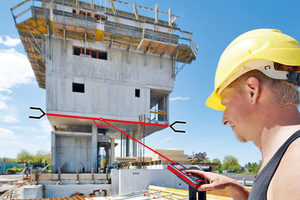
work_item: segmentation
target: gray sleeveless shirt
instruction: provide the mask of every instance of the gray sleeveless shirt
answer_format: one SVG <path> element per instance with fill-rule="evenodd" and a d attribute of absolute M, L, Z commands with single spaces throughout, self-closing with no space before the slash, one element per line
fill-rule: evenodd
<path fill-rule="evenodd" d="M 266 200 L 267 198 L 267 192 L 270 182 L 278 167 L 281 160 L 290 144 L 299 137 L 300 137 L 300 130 L 299 130 L 290 137 L 278 150 L 269 162 L 255 178 L 251 192 L 248 198 L 248 200 Z"/>

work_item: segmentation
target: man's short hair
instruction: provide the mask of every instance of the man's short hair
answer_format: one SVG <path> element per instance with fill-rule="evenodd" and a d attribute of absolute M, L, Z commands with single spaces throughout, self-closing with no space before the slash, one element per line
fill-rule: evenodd
<path fill-rule="evenodd" d="M 253 70 L 244 74 L 228 86 L 228 88 L 238 88 L 245 82 L 251 77 L 256 77 L 260 82 L 261 83 L 268 87 L 272 92 L 276 101 L 277 102 L 286 105 L 294 105 L 298 107 L 299 105 L 299 93 L 298 86 L 290 82 L 284 80 L 274 79 L 270 78 L 258 70 Z"/>

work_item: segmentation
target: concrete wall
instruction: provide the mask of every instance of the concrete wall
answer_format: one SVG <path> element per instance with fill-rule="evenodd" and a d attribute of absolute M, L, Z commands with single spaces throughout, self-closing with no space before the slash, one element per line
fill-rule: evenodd
<path fill-rule="evenodd" d="M 64 46 L 64 41 L 56 38 L 52 38 L 52 59 L 47 61 L 47 75 L 46 79 L 47 95 L 47 112 L 55 111 L 66 112 L 71 112 L 78 114 L 99 114 L 117 118 L 128 119 L 132 118 L 136 119 L 140 114 L 144 114 L 149 115 L 150 103 L 150 88 L 171 92 L 175 83 L 172 77 L 172 62 L 170 58 L 165 58 L 157 56 L 142 54 L 107 48 L 101 45 L 101 43 L 87 44 L 87 48 L 103 50 L 108 51 L 108 60 L 104 60 L 73 55 L 73 46 L 85 47 L 83 43 L 79 41 L 73 41 L 67 40 Z M 72 92 L 72 82 L 85 84 L 85 93 L 80 93 Z M 135 97 L 135 89 L 140 89 L 140 97 Z"/>
<path fill-rule="evenodd" d="M 71 172 L 75 172 L 78 167 L 82 173 L 82 166 L 80 162 L 85 166 L 85 172 L 91 172 L 91 137 L 84 137 L 66 136 L 56 135 L 56 157 L 57 155 L 56 161 L 57 161 L 56 165 L 57 167 L 61 167 L 61 171 L 65 173 Z"/>
<path fill-rule="evenodd" d="M 43 197 L 43 186 L 41 185 L 32 185 L 30 186 L 24 186 L 23 191 L 23 198 L 26 199 L 42 199 Z"/>
<path fill-rule="evenodd" d="M 146 190 L 149 185 L 153 185 L 158 186 L 174 188 L 179 189 L 188 189 L 188 188 L 187 184 L 182 181 L 175 175 L 168 170 L 164 169 L 153 169 L 149 170 L 145 169 L 122 169 L 120 170 L 119 171 L 119 194 L 124 194 L 140 190 Z"/>
<path fill-rule="evenodd" d="M 63 185 L 56 185 L 56 181 L 45 180 L 43 181 L 39 181 L 40 184 L 44 185 L 45 189 L 45 194 L 43 195 L 47 198 L 52 198 L 67 197 L 71 196 L 75 192 L 83 193 L 84 195 L 88 195 L 92 193 L 96 190 L 107 190 L 107 195 L 111 196 L 112 195 L 125 194 L 140 190 L 147 190 L 148 185 L 152 185 L 164 187 L 168 187 L 178 189 L 188 189 L 188 186 L 175 175 L 166 169 L 122 169 L 118 170 L 111 170 L 111 184 L 89 184 L 89 180 L 80 180 L 80 184 L 75 184 L 75 180 L 66 180 L 62 181 Z M 37 195 L 41 196 L 40 191 L 38 191 L 34 188 L 29 188 L 27 193 L 31 195 Z M 95 180 L 96 182 L 101 180 Z"/>

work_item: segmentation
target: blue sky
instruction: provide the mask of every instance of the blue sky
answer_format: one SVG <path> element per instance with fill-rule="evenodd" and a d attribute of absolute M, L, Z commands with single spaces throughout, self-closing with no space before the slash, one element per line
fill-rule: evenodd
<path fill-rule="evenodd" d="M 260 151 L 250 142 L 243 144 L 236 140 L 230 128 L 221 124 L 222 112 L 213 110 L 205 106 L 205 101 L 213 90 L 214 76 L 219 58 L 223 51 L 230 42 L 239 35 L 250 30 L 260 28 L 273 28 L 278 29 L 300 41 L 300 2 L 295 0 L 282 1 L 278 0 L 255 0 L 249 1 L 227 0 L 212 0 L 208 1 L 200 0 L 189 0 L 185 1 L 171 0 L 148 1 L 136 0 L 136 4 L 155 9 L 155 4 L 159 4 L 159 10 L 166 12 L 172 7 L 172 13 L 180 17 L 175 21 L 181 29 L 193 32 L 192 38 L 199 47 L 197 59 L 191 65 L 187 65 L 176 77 L 174 90 L 170 97 L 170 122 L 177 120 L 186 121 L 187 125 L 178 125 L 177 128 L 186 130 L 186 134 L 177 134 L 168 129 L 155 133 L 146 138 L 146 144 L 155 149 L 183 149 L 186 154 L 206 151 L 210 159 L 217 158 L 221 160 L 227 155 L 232 155 L 238 158 L 241 165 L 250 162 L 258 162 L 261 158 Z M 50 137 L 51 127 L 46 117 L 40 120 L 33 120 L 28 118 L 29 115 L 34 115 L 38 113 L 29 109 L 30 106 L 40 107 L 45 110 L 45 90 L 38 87 L 23 47 L 14 24 L 10 9 L 22 1 L 17 0 L 13 1 L 3 1 L 0 10 L 0 94 L 0 157 L 4 156 L 14 158 L 23 147 L 33 153 L 39 150 L 50 152 Z M 117 9 L 122 9 L 122 5 L 115 4 Z M 147 155 L 153 155 L 149 151 Z M 99 4 L 99 0 L 94 3 Z"/>

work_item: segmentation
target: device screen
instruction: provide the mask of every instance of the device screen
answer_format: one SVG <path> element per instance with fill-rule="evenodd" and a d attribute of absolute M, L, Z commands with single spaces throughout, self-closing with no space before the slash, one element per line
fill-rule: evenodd
<path fill-rule="evenodd" d="M 175 164 L 174 167 L 179 170 L 185 174 L 186 172 L 186 168 L 185 168 L 182 166 L 178 164 Z"/>

